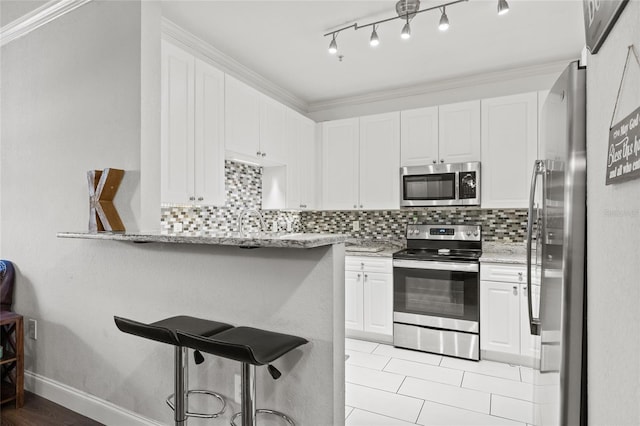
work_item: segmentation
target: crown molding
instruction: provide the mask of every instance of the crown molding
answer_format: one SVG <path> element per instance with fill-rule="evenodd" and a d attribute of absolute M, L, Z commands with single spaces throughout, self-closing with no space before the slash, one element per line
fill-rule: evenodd
<path fill-rule="evenodd" d="M 523 67 L 449 79 L 392 89 L 373 92 L 365 94 L 308 103 L 308 113 L 329 110 L 340 107 L 353 106 L 376 102 L 390 101 L 406 97 L 416 96 L 435 93 L 453 89 L 457 89 L 495 83 L 502 83 L 506 81 L 555 73 L 559 73 L 572 61 L 577 58 L 569 58 L 563 60 Z"/>
<path fill-rule="evenodd" d="M 193 53 L 212 62 L 223 71 L 297 111 L 303 114 L 307 114 L 308 104 L 306 102 L 285 89 L 275 84 L 214 47 L 205 41 L 190 33 L 163 16 L 162 21 L 162 32 L 163 38 L 176 42 L 187 48 Z"/>
<path fill-rule="evenodd" d="M 92 0 L 51 0 L 43 5 L 0 28 L 0 46 L 3 46 L 17 39 L 26 35 L 44 25 L 62 16 L 91 1 Z"/>

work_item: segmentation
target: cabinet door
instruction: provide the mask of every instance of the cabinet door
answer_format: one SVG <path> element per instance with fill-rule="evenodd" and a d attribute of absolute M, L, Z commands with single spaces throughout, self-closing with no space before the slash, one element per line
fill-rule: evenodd
<path fill-rule="evenodd" d="M 359 118 L 354 118 L 327 122 L 323 123 L 322 170 L 322 208 L 326 210 L 349 210 L 357 208 L 358 203 L 359 169 Z"/>
<path fill-rule="evenodd" d="M 348 329 L 363 331 L 363 277 L 361 272 L 345 271 L 345 327 Z"/>
<path fill-rule="evenodd" d="M 300 209 L 316 209 L 317 205 L 317 193 L 316 193 L 318 169 L 317 164 L 316 123 L 306 117 L 302 117 L 300 122 L 301 128 L 301 135 L 299 149 L 299 157 L 300 170 L 298 176 L 300 183 Z"/>
<path fill-rule="evenodd" d="M 439 161 L 438 152 L 438 106 L 411 110 L 401 111 L 401 166 L 419 166 L 429 164 L 433 164 Z"/>
<path fill-rule="evenodd" d="M 225 176 L 224 163 L 224 73 L 212 66 L 196 58 L 195 67 L 195 135 L 194 154 L 195 172 L 195 190 L 196 204 L 221 206 L 225 204 L 225 191 L 224 180 Z"/>
<path fill-rule="evenodd" d="M 225 75 L 225 146 L 226 150 L 234 154 L 238 154 L 248 159 L 255 159 L 259 151 L 260 129 L 260 93 L 247 85 L 228 75 Z"/>
<path fill-rule="evenodd" d="M 360 117 L 360 149 L 359 208 L 379 210 L 399 209 L 399 199 L 400 131 L 400 116 L 398 112 Z"/>
<path fill-rule="evenodd" d="M 194 89 L 194 72 L 195 60 L 192 55 L 165 41 L 162 41 L 161 86 L 161 202 L 166 203 L 176 203 L 181 204 L 194 202 L 190 198 L 194 197 Z"/>
<path fill-rule="evenodd" d="M 286 110 L 285 106 L 274 100 L 263 95 L 260 95 L 260 112 L 259 129 L 260 137 L 259 142 L 260 146 L 259 150 L 264 163 L 270 165 L 282 165 L 286 163 L 285 134 L 285 114 Z"/>
<path fill-rule="evenodd" d="M 291 209 L 299 209 L 302 203 L 301 198 L 301 191 L 302 193 L 300 178 L 303 172 L 303 168 L 301 164 L 302 146 L 302 134 L 301 115 L 292 110 L 287 109 L 285 120 L 285 142 L 287 154 L 286 159 L 286 208 Z"/>
<path fill-rule="evenodd" d="M 540 359 L 540 336 L 535 336 L 530 333 L 528 310 L 528 303 L 527 284 L 521 286 L 520 309 L 521 317 L 520 321 L 521 325 L 521 354 L 536 359 Z M 540 288 L 538 285 L 532 285 L 532 291 L 533 307 L 539 306 Z M 538 312 L 534 312 L 534 316 L 538 316 Z"/>
<path fill-rule="evenodd" d="M 480 101 L 472 101 L 467 102 L 445 105 L 439 107 L 439 161 L 446 163 L 465 162 L 480 161 Z"/>
<path fill-rule="evenodd" d="M 537 153 L 537 92 L 482 100 L 482 208 L 526 208 L 528 204 L 531 172 Z"/>
<path fill-rule="evenodd" d="M 504 283 L 489 281 L 481 281 L 481 288 L 480 309 L 481 317 L 480 324 L 481 328 L 480 337 L 482 350 L 486 350 L 514 354 L 520 354 L 520 300 L 518 284 Z"/>
<path fill-rule="evenodd" d="M 364 272 L 364 332 L 373 332 L 390 336 L 393 334 L 393 283 L 392 274 L 388 274 Z"/>

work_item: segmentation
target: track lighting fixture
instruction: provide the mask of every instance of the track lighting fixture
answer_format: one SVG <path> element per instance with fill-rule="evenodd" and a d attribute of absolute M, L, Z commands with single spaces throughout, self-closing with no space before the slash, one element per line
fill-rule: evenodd
<path fill-rule="evenodd" d="M 411 31 L 409 21 L 409 20 L 407 17 L 406 23 L 403 28 L 401 34 L 401 38 L 406 40 L 410 38 L 411 36 Z"/>
<path fill-rule="evenodd" d="M 369 42 L 371 46 L 377 46 L 380 42 L 377 31 L 379 24 L 398 19 L 405 21 L 401 34 L 401 38 L 405 39 L 409 39 L 411 35 L 410 21 L 416 16 L 421 13 L 434 10 L 439 10 L 441 14 L 438 27 L 440 31 L 446 31 L 449 27 L 449 19 L 446 12 L 446 7 L 469 1 L 470 0 L 453 0 L 436 6 L 420 9 L 420 0 L 399 0 L 396 4 L 396 16 L 363 25 L 359 25 L 357 22 L 324 34 L 325 37 L 333 36 L 329 46 L 329 53 L 334 54 L 338 52 L 336 39 L 338 34 L 343 31 L 352 28 L 357 31 L 357 30 L 369 27 L 373 27 Z M 506 0 L 498 0 L 498 14 L 502 15 L 508 12 L 509 8 L 508 4 Z"/>
<path fill-rule="evenodd" d="M 498 15 L 503 15 L 509 12 L 509 6 L 506 0 L 499 0 L 498 3 L 497 9 L 498 13 Z"/>
<path fill-rule="evenodd" d="M 337 52 L 337 44 L 336 39 L 337 33 L 334 33 L 331 41 L 329 47 L 328 52 L 333 55 L 335 55 Z"/>
<path fill-rule="evenodd" d="M 444 31 L 448 30 L 449 26 L 449 21 L 448 17 L 446 13 L 446 9 L 447 8 L 443 7 L 441 17 L 439 23 L 439 27 L 438 27 L 440 31 Z"/>
<path fill-rule="evenodd" d="M 379 38 L 376 29 L 376 25 L 374 25 L 370 39 L 370 45 L 373 47 L 375 47 L 379 45 Z"/>

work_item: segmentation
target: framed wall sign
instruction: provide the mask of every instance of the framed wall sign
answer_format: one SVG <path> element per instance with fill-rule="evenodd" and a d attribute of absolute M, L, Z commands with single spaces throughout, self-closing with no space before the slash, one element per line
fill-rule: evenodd
<path fill-rule="evenodd" d="M 640 106 L 619 122 L 612 126 L 609 135 L 609 141 L 607 154 L 606 185 L 640 178 Z"/>
<path fill-rule="evenodd" d="M 596 54 L 605 40 L 628 1 L 629 0 L 583 0 L 583 4 L 586 36 L 586 46 L 592 54 Z"/>

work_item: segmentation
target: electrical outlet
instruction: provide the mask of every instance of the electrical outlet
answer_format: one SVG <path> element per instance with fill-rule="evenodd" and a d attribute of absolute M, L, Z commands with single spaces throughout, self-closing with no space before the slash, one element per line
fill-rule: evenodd
<path fill-rule="evenodd" d="M 352 230 L 355 231 L 359 231 L 360 229 L 360 224 L 358 220 L 352 222 Z"/>
<path fill-rule="evenodd" d="M 235 374 L 234 377 L 235 386 L 234 395 L 234 401 L 237 403 L 241 403 L 241 377 L 239 374 Z"/>
<path fill-rule="evenodd" d="M 28 322 L 28 337 L 34 340 L 37 340 L 37 321 L 34 319 L 29 319 Z"/>
<path fill-rule="evenodd" d="M 183 230 L 183 223 L 181 222 L 177 222 L 173 224 L 173 231 L 176 232 L 182 232 Z"/>

